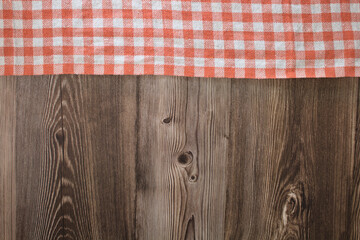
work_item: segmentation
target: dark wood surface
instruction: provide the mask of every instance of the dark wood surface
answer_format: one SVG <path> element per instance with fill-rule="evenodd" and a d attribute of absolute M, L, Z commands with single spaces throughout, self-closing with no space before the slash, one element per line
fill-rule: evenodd
<path fill-rule="evenodd" d="M 271 239 L 360 240 L 360 121 L 359 78 L 335 79 L 290 79 L 276 80 L 216 79 L 152 76 L 84 76 L 63 75 L 55 76 L 0 77 L 0 239 L 117 239 L 172 240 Z"/>
<path fill-rule="evenodd" d="M 105 77 L 97 78 L 86 76 L 64 76 L 59 78 L 61 82 L 62 96 L 63 130 L 64 161 L 63 168 L 63 195 L 64 235 L 65 239 L 135 239 L 135 234 L 136 183 L 135 173 L 137 134 L 136 128 L 137 114 L 137 82 L 135 77 Z"/>
<path fill-rule="evenodd" d="M 42 77 L 18 77 L 0 78 L 0 106 L 1 138 L 0 153 L 2 166 L 0 176 L 1 182 L 0 187 L 6 189 L 0 192 L 1 199 L 6 201 L 1 204 L 0 227 L 2 239 L 57 239 L 61 235 L 63 214 L 61 207 L 61 183 L 62 179 L 61 172 L 62 147 L 57 140 L 57 136 L 62 130 L 62 123 L 60 89 L 58 82 L 52 77 L 46 76 Z"/>

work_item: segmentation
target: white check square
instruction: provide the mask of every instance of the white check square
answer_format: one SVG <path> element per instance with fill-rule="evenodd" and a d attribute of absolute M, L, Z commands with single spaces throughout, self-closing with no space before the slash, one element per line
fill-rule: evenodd
<path fill-rule="evenodd" d="M 194 12 L 200 12 L 202 8 L 201 3 L 202 2 L 199 2 L 191 1 L 191 10 Z"/>
<path fill-rule="evenodd" d="M 44 63 L 44 61 L 43 56 L 39 55 L 41 56 L 33 56 L 33 64 L 36 65 L 43 65 Z"/>
<path fill-rule="evenodd" d="M 184 39 L 180 38 L 175 38 L 174 41 L 174 47 L 177 48 L 184 48 Z"/>
<path fill-rule="evenodd" d="M 32 1 L 32 8 L 33 12 L 35 10 L 42 10 L 42 1 Z"/>
<path fill-rule="evenodd" d="M 43 38 L 33 38 L 33 47 L 43 47 Z"/>

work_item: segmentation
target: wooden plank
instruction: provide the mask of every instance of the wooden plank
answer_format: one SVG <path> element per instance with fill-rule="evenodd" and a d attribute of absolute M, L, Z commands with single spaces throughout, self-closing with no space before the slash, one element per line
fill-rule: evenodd
<path fill-rule="evenodd" d="M 66 76 L 0 77 L 0 239 L 6 239 L 253 239 L 360 239 L 360 123 L 358 79 L 296 79 L 276 80 L 214 79 L 156 76 Z"/>
<path fill-rule="evenodd" d="M 1 136 L 5 144 L 2 161 L 4 174 L 1 178 L 5 180 L 1 185 L 6 187 L 1 193 L 5 198 L 5 231 L 1 233 L 7 235 L 2 239 L 59 239 L 61 235 L 62 222 L 61 201 L 61 177 L 59 170 L 62 156 L 61 141 L 58 137 L 61 132 L 61 112 L 60 89 L 57 81 L 49 77 L 12 77 L 1 79 L 1 86 L 6 88 L 4 96 L 0 101 L 1 105 L 5 104 L 0 112 L 5 112 L 5 116 L 0 117 L 5 121 L 1 128 L 6 134 Z"/>
<path fill-rule="evenodd" d="M 39 77 L 25 77 L 17 79 L 16 98 L 16 146 L 15 150 L 16 154 L 16 215 L 16 235 L 17 239 L 57 239 L 61 237 L 62 222 L 61 199 L 61 172 L 62 150 L 61 103 L 61 99 L 59 82 L 51 76 L 43 76 Z"/>
<path fill-rule="evenodd" d="M 354 159 L 351 177 L 352 186 L 351 191 L 351 200 L 348 205 L 350 217 L 349 226 L 350 240 L 360 240 L 360 85 L 359 83 L 358 90 L 357 116 L 356 122 L 355 149 Z M 357 80 L 360 81 L 360 79 Z"/>
<path fill-rule="evenodd" d="M 15 138 L 16 102 L 15 85 L 16 81 L 15 78 L 9 77 L 1 77 L 0 80 L 0 150 L 0 238 L 5 240 L 10 239 L 15 239 L 15 231 L 16 197 L 14 189 L 15 183 Z"/>
<path fill-rule="evenodd" d="M 348 205 L 351 199 L 351 178 L 353 170 L 354 133 L 358 88 L 358 81 L 354 79 L 300 79 L 296 80 L 232 80 L 232 103 L 230 124 L 230 152 L 227 172 L 228 176 L 225 239 L 349 239 L 351 223 Z"/>
<path fill-rule="evenodd" d="M 64 223 L 65 231 L 64 235 L 66 239 L 135 239 L 135 182 L 136 132 L 136 121 L 137 115 L 136 104 L 137 90 L 135 77 L 101 76 L 62 76 L 63 127 L 64 131 L 63 200 L 65 218 Z"/>
<path fill-rule="evenodd" d="M 224 230 L 225 188 L 225 171 L 227 147 L 229 131 L 230 101 L 230 79 L 206 79 L 167 77 L 161 77 L 141 77 L 139 89 L 139 147 L 137 167 L 137 211 L 136 215 L 137 229 L 137 235 L 139 239 L 222 239 Z"/>

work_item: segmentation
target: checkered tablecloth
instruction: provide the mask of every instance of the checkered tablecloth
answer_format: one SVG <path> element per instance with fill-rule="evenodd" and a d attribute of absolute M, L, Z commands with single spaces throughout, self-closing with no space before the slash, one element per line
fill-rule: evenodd
<path fill-rule="evenodd" d="M 0 0 L 0 75 L 78 74 L 145 74 L 211 77 L 266 78 L 339 77 L 350 76 L 360 76 L 360 0 L 42 0 L 24 0 L 20 1 Z"/>

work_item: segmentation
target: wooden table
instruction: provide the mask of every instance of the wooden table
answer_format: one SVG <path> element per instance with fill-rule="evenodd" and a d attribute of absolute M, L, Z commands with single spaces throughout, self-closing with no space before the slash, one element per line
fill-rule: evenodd
<path fill-rule="evenodd" d="M 313 79 L 281 80 L 215 79 L 154 76 L 85 76 L 64 75 L 52 76 L 0 77 L 0 239 L 85 239 L 142 239 L 146 240 L 195 239 L 199 240 L 244 239 L 298 239 L 331 240 L 360 239 L 360 160 L 359 79 Z"/>

